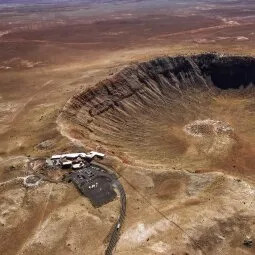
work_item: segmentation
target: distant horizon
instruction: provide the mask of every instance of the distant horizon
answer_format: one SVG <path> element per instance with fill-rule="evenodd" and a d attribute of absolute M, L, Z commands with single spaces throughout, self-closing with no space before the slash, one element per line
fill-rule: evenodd
<path fill-rule="evenodd" d="M 0 0 L 0 4 L 1 8 L 20 7 L 28 5 L 80 5 L 84 6 L 89 5 L 89 6 L 94 5 L 114 5 L 118 6 L 123 5 L 135 5 L 143 8 L 144 7 L 149 7 L 162 5 L 167 6 L 177 5 L 181 4 L 182 5 L 186 3 L 189 5 L 199 0 L 183 0 L 180 4 L 178 0 L 160 0 L 156 1 L 152 0 L 4 0 Z M 207 0 L 201 0 L 204 1 L 209 1 Z"/>
<path fill-rule="evenodd" d="M 107 2 L 147 2 L 152 2 L 152 0 L 2 0 L 1 2 L 0 0 L 0 4 L 28 4 L 26 3 L 34 4 L 32 3 L 36 4 L 55 3 L 84 3 Z M 171 2 L 178 2 L 178 0 L 158 0 L 157 2 L 161 1 L 164 2 L 164 1 Z M 197 0 L 185 0 L 181 1 L 184 2 L 197 1 Z"/>
<path fill-rule="evenodd" d="M 1 2 L 0 0 L 0 4 L 39 4 L 56 3 L 61 3 L 70 2 L 68 3 L 74 2 L 78 2 L 85 3 L 97 1 L 98 0 L 84 0 L 86 1 L 78 0 L 2 0 Z"/>
<path fill-rule="evenodd" d="M 49 3 L 66 2 L 85 2 L 85 1 L 77 0 L 2 0 L 1 2 L 0 0 L 0 4 L 17 4 L 21 3 L 19 4 L 32 3 Z M 86 2 L 90 2 L 88 1 L 86 1 Z"/>

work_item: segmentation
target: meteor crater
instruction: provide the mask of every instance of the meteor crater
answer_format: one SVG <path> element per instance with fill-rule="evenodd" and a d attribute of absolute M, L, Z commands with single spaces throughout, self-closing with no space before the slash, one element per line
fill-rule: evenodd
<path fill-rule="evenodd" d="M 231 56 L 222 56 L 215 54 L 204 54 L 192 56 L 162 57 L 146 62 L 129 66 L 118 73 L 75 96 L 69 100 L 59 117 L 58 122 L 66 134 L 73 139 L 77 140 L 86 146 L 100 146 L 107 152 L 119 157 L 125 163 L 140 166 L 149 166 L 156 171 L 160 169 L 185 169 L 191 171 L 202 171 L 223 170 L 228 172 L 248 175 L 252 174 L 252 166 L 254 166 L 254 138 L 253 134 L 255 121 L 254 113 L 255 107 L 254 100 L 255 84 L 255 59 L 251 57 Z"/>

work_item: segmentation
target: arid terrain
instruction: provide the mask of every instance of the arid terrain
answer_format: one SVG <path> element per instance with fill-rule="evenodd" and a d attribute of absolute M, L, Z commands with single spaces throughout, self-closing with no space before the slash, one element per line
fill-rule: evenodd
<path fill-rule="evenodd" d="M 99 208 L 94 208 L 87 198 L 82 197 L 72 184 L 44 182 L 35 188 L 24 187 L 22 178 L 28 175 L 27 163 L 30 158 L 50 156 L 55 153 L 97 150 L 108 155 L 101 163 L 114 170 L 125 189 L 127 198 L 127 213 L 121 236 L 114 254 L 124 255 L 135 254 L 193 254 L 255 254 L 255 161 L 254 110 L 255 4 L 253 0 L 221 1 L 209 0 L 195 1 L 137 1 L 133 0 L 109 1 L 6 1 L 0 2 L 0 199 L 0 254 L 9 255 L 18 254 L 99 255 L 104 254 L 112 227 L 118 217 L 119 199 Z M 219 80 L 210 81 L 202 72 L 204 67 L 189 56 L 213 52 L 219 61 L 226 56 L 248 56 L 253 60 L 239 69 L 222 67 Z M 184 56 L 184 60 L 168 60 L 180 55 Z M 240 72 L 246 82 L 234 75 Z M 136 89 L 142 85 L 141 91 L 136 95 Z M 129 95 L 127 99 L 122 99 L 125 92 Z M 232 75 L 224 77 L 224 72 Z"/>

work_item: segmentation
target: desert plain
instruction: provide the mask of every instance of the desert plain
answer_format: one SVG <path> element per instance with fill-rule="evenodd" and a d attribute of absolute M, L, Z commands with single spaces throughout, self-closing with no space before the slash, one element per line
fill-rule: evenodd
<path fill-rule="evenodd" d="M 255 249 L 255 184 L 254 85 L 208 93 L 203 90 L 186 90 L 183 95 L 162 103 L 155 102 L 145 108 L 138 103 L 129 103 L 129 114 L 111 112 L 102 119 L 96 119 L 90 126 L 92 132 L 88 134 L 86 127 L 62 117 L 66 107 L 72 106 L 72 98 L 98 86 L 106 79 L 116 79 L 116 74 L 128 67 L 157 58 L 183 56 L 187 57 L 198 54 L 215 53 L 219 56 L 244 56 L 255 57 L 255 1 L 149 1 L 107 1 L 16 1 L 7 1 L 0 4 L 0 195 L 0 254 L 12 255 L 17 254 L 58 254 L 62 255 L 77 254 L 96 255 L 104 254 L 112 227 L 118 216 L 119 199 L 97 209 L 70 184 L 44 182 L 35 188 L 23 187 L 22 178 L 28 174 L 27 163 L 31 158 L 48 156 L 61 152 L 97 150 L 107 154 L 101 163 L 115 171 L 125 189 L 127 198 L 127 213 L 119 241 L 113 254 L 184 254 L 255 254 Z M 225 130 L 218 136 L 208 134 L 206 142 L 200 139 L 203 134 L 213 132 L 214 128 Z M 81 105 L 75 116 L 80 120 L 85 106 Z"/>

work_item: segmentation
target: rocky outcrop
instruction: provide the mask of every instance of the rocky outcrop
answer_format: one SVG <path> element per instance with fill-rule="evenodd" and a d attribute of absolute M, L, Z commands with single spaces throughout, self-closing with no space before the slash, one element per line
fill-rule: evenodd
<path fill-rule="evenodd" d="M 206 54 L 189 57 L 165 57 L 157 59 L 137 65 L 133 65 L 116 74 L 113 78 L 107 79 L 97 84 L 94 88 L 86 90 L 80 94 L 73 97 L 67 104 L 64 109 L 62 114 L 69 118 L 75 119 L 79 110 L 79 118 L 87 118 L 102 114 L 110 108 L 121 107 L 123 102 L 134 95 L 142 100 L 143 98 L 160 97 L 167 97 L 170 93 L 170 97 L 180 95 L 182 90 L 199 87 L 207 90 L 208 89 L 214 87 L 221 89 L 227 89 L 232 88 L 237 89 L 241 86 L 247 86 L 255 83 L 255 59 L 248 57 L 223 57 L 213 54 Z"/>

